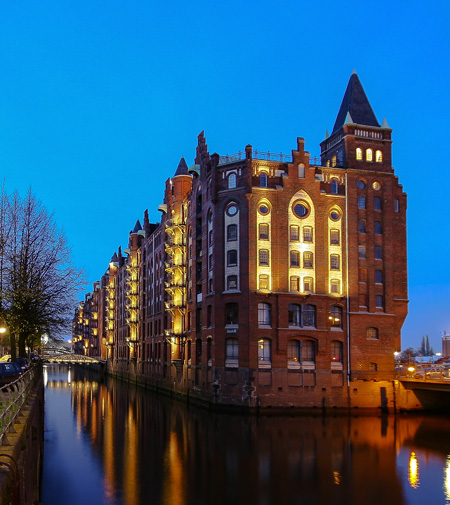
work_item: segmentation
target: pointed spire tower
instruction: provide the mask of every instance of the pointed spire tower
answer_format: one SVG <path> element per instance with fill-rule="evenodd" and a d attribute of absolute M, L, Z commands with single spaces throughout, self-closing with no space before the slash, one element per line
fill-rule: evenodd
<path fill-rule="evenodd" d="M 346 168 L 371 169 L 381 171 L 391 171 L 391 130 L 388 126 L 386 120 L 380 125 L 375 115 L 357 74 L 354 70 L 348 83 L 331 135 L 321 143 L 321 161 L 323 166 Z"/>

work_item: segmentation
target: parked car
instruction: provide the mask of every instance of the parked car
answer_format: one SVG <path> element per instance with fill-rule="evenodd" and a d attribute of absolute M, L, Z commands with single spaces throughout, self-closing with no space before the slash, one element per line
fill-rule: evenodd
<path fill-rule="evenodd" d="M 19 357 L 16 358 L 16 363 L 21 367 L 22 371 L 25 371 L 29 369 L 31 367 L 27 358 Z"/>
<path fill-rule="evenodd" d="M 17 363 L 5 362 L 1 361 L 0 364 L 0 387 L 5 385 L 19 378 L 22 374 L 22 369 Z"/>
<path fill-rule="evenodd" d="M 7 354 L 3 356 L 0 359 L 1 362 L 8 362 L 6 361 L 10 360 L 11 356 L 10 354 Z"/>

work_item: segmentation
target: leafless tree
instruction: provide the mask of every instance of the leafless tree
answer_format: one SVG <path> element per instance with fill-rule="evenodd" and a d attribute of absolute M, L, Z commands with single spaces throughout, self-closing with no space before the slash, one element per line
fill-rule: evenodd
<path fill-rule="evenodd" d="M 15 354 L 14 343 L 17 338 L 19 356 L 25 356 L 25 346 L 45 332 L 52 336 L 57 337 L 70 330 L 73 310 L 80 290 L 84 285 L 84 273 L 72 264 L 70 248 L 67 243 L 63 231 L 57 228 L 53 215 L 48 213 L 46 209 L 30 190 L 23 199 L 17 193 L 7 196 L 3 190 L 0 206 L 0 261 L 2 268 L 0 279 L 0 305 L 2 316 L 11 332 L 12 358 Z"/>

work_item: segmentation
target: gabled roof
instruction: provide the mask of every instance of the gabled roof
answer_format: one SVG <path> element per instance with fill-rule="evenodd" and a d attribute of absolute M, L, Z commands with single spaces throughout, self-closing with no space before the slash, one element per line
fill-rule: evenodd
<path fill-rule="evenodd" d="M 178 167 L 174 176 L 185 175 L 189 175 L 188 168 L 188 167 L 184 158 L 185 157 L 182 157 L 179 163 Z"/>
<path fill-rule="evenodd" d="M 351 76 L 338 113 L 332 133 L 333 134 L 345 124 L 349 122 L 348 118 L 351 118 L 351 121 L 356 124 L 371 126 L 380 126 L 365 93 L 358 76 L 354 70 Z"/>
<path fill-rule="evenodd" d="M 113 255 L 111 258 L 110 262 L 115 263 L 113 262 L 118 262 L 118 257 L 115 251 Z"/>

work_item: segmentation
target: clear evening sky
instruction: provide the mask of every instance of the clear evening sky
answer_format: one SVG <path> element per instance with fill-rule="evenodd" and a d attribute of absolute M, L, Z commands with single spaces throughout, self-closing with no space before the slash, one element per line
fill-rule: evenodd
<path fill-rule="evenodd" d="M 204 129 L 209 150 L 220 154 L 235 153 L 251 143 L 257 150 L 289 153 L 296 147 L 296 136 L 304 137 L 311 155 L 317 155 L 326 130 L 331 131 L 350 75 L 356 69 L 380 124 L 384 116 L 393 130 L 393 166 L 408 196 L 409 315 L 402 331 L 403 347 L 419 347 L 421 336 L 428 333 L 435 350 L 440 350 L 441 331 L 450 332 L 449 290 L 448 163 L 450 56 L 450 5 L 449 1 L 381 0 L 376 2 L 265 0 L 190 1 L 4 0 L 0 3 L 0 165 L 7 189 L 24 193 L 29 186 L 55 216 L 72 246 L 75 262 L 86 270 L 90 284 L 101 277 L 118 245 L 126 246 L 129 232 L 147 207 L 152 222 L 160 221 L 157 207 L 162 201 L 165 180 L 174 174 L 181 156 L 192 165 L 198 134 Z"/>

